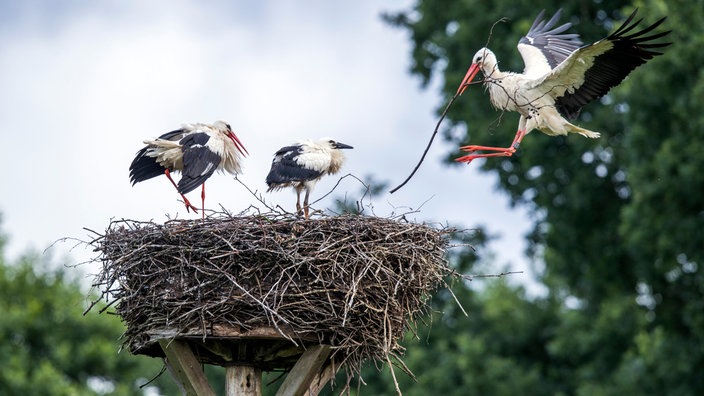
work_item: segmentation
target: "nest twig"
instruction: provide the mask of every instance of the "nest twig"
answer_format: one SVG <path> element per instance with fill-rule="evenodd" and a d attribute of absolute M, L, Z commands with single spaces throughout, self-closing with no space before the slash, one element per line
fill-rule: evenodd
<path fill-rule="evenodd" d="M 382 218 L 349 215 L 303 220 L 290 215 L 264 214 L 238 216 L 222 213 L 203 220 L 172 220 L 162 224 L 129 220 L 112 221 L 103 236 L 93 242 L 103 266 L 93 285 L 101 291 L 101 298 L 111 304 L 127 326 L 123 341 L 133 353 L 145 353 L 145 333 L 167 327 L 182 332 L 201 327 L 204 338 L 215 325 L 228 325 L 245 331 L 262 327 L 273 327 L 294 345 L 310 339 L 333 347 L 336 360 L 355 373 L 359 372 L 362 362 L 368 359 L 383 363 L 398 360 L 404 349 L 399 343 L 405 332 L 415 328 L 416 319 L 428 308 L 427 301 L 433 291 L 444 284 L 443 277 L 454 272 L 447 266 L 445 255 L 451 230 Z"/>

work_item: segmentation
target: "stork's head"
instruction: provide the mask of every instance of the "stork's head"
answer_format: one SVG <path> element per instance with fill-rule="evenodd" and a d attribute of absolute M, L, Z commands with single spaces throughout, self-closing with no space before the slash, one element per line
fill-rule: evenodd
<path fill-rule="evenodd" d="M 316 146 L 321 150 L 328 153 L 330 161 L 327 171 L 328 174 L 334 174 L 338 172 L 341 168 L 345 159 L 345 157 L 340 150 L 345 149 L 352 149 L 353 147 L 349 145 L 342 143 L 336 141 L 330 138 L 324 138 L 316 142 Z"/>
<path fill-rule="evenodd" d="M 477 74 L 480 69 L 485 76 L 492 74 L 491 73 L 496 68 L 497 62 L 495 54 L 487 48 L 482 48 L 475 53 L 472 62 L 462 82 L 457 91 L 456 95 L 461 95 Z"/>
<path fill-rule="evenodd" d="M 239 139 L 232 130 L 230 125 L 224 121 L 216 121 L 213 125 L 213 127 L 230 139 L 233 143 L 236 149 L 243 155 L 248 155 L 247 151 Z"/>
<path fill-rule="evenodd" d="M 328 143 L 333 149 L 353 149 L 353 147 L 349 145 L 343 143 L 337 142 L 329 138 Z"/>
<path fill-rule="evenodd" d="M 309 140 L 302 143 L 308 147 L 313 150 L 332 151 L 342 149 L 353 149 L 353 147 L 349 145 L 335 141 L 331 138 L 325 137 L 319 140 L 314 142 Z"/>

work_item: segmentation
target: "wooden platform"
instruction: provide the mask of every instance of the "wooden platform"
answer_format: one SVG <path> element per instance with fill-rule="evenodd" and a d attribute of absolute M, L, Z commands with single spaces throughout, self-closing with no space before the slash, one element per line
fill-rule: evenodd
<path fill-rule="evenodd" d="M 170 372 L 181 388 L 185 395 L 209 396 L 215 395 L 202 370 L 202 364 L 211 364 L 226 367 L 226 396 L 252 396 L 261 395 L 262 381 L 262 372 L 275 370 L 290 371 L 276 394 L 277 396 L 316 395 L 335 374 L 335 366 L 330 358 L 331 346 L 317 344 L 317 340 L 295 338 L 274 328 L 259 328 L 246 331 L 228 326 L 214 326 L 203 333 L 203 329 L 190 329 L 186 331 L 165 328 L 151 330 L 141 339 L 145 342 L 133 346 L 133 353 L 156 357 L 164 357 Z"/>

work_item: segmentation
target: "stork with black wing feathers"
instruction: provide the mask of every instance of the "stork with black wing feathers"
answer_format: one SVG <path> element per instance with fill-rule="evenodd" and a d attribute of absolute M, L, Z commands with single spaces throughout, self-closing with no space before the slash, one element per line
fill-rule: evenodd
<path fill-rule="evenodd" d="M 202 123 L 184 124 L 181 128 L 162 135 L 158 138 L 145 140 L 146 146 L 139 151 L 130 166 L 130 178 L 133 185 L 160 175 L 165 174 L 182 197 L 187 210 L 191 209 L 197 213 L 197 208 L 191 204 L 185 195 L 202 185 L 202 214 L 204 218 L 205 182 L 217 170 L 226 171 L 232 174 L 241 173 L 241 157 L 248 154 L 238 137 L 234 133 L 229 124 L 223 121 L 217 121 L 211 125 Z M 183 175 L 177 185 L 169 174 L 174 171 L 180 171 Z"/>
<path fill-rule="evenodd" d="M 571 27 L 571 22 L 555 27 L 561 13 L 560 9 L 547 22 L 543 19 L 544 11 L 540 12 L 526 35 L 518 42 L 518 49 L 524 61 L 525 69 L 523 73 L 504 72 L 499 70 L 496 55 L 486 47 L 477 51 L 456 95 L 461 95 L 474 78 L 478 71 L 482 71 L 484 84 L 488 90 L 491 102 L 497 109 L 514 111 L 520 114 L 518 130 L 511 145 L 505 148 L 474 145 L 464 146 L 459 149 L 470 153 L 455 160 L 468 163 L 477 158 L 501 156 L 510 156 L 515 152 L 523 138 L 535 128 L 551 136 L 577 133 L 590 138 L 598 138 L 600 134 L 572 124 L 566 118 L 575 120 L 583 106 L 603 96 L 613 87 L 619 84 L 636 68 L 661 53 L 653 50 L 672 44 L 652 42 L 671 32 L 650 33 L 664 21 L 665 17 L 640 30 L 636 30 L 642 19 L 634 20 L 637 10 L 632 13 L 618 29 L 605 38 L 590 45 L 583 46 L 577 34 L 563 33 Z"/>
<path fill-rule="evenodd" d="M 346 144 L 340 143 L 328 138 L 317 141 L 307 140 L 288 146 L 283 147 L 276 152 L 273 159 L 270 171 L 266 178 L 266 182 L 268 186 L 268 192 L 292 186 L 296 191 L 297 197 L 296 209 L 299 216 L 303 214 L 305 218 L 309 219 L 309 196 L 316 183 L 326 174 L 335 174 L 340 170 L 345 159 L 341 149 L 352 149 L 353 147 Z M 300 201 L 300 195 L 303 190 L 306 191 L 302 207 Z"/>

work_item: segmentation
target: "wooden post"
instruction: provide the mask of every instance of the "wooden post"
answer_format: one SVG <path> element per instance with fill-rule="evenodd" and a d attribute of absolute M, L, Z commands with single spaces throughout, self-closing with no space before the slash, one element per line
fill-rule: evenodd
<path fill-rule="evenodd" d="M 250 366 L 226 366 L 226 396 L 262 396 L 262 373 L 261 369 Z"/>
<path fill-rule="evenodd" d="M 275 396 L 299 396 L 304 395 L 311 385 L 312 381 L 320 372 L 322 366 L 330 353 L 330 346 L 324 345 L 316 345 L 308 348 L 302 355 L 291 370 L 277 392 Z"/>
<path fill-rule="evenodd" d="M 331 360 L 313 379 L 307 391 L 306 395 L 318 395 L 322 390 L 328 383 L 336 374 L 337 367 L 335 363 Z"/>
<path fill-rule="evenodd" d="M 327 345 L 314 345 L 307 348 L 296 362 L 277 391 L 276 396 L 290 396 L 317 395 L 324 386 L 335 374 L 335 365 L 331 361 L 327 366 L 323 367 L 331 352 L 331 347 Z M 163 338 L 158 340 L 160 346 L 166 356 L 166 365 L 185 396 L 215 396 L 215 393 L 208 382 L 201 365 L 194 353 L 189 342 L 181 339 L 173 339 Z M 225 396 L 262 396 L 262 369 L 250 365 L 226 366 L 226 391 Z M 247 362 L 247 343 L 238 346 L 235 356 L 234 362 Z"/>
<path fill-rule="evenodd" d="M 193 353 L 190 347 L 186 342 L 174 339 L 160 339 L 159 344 L 164 351 L 166 356 L 166 363 L 175 379 L 180 385 L 186 396 L 215 396 L 215 393 L 209 384 L 201 368 L 200 364 Z"/>

